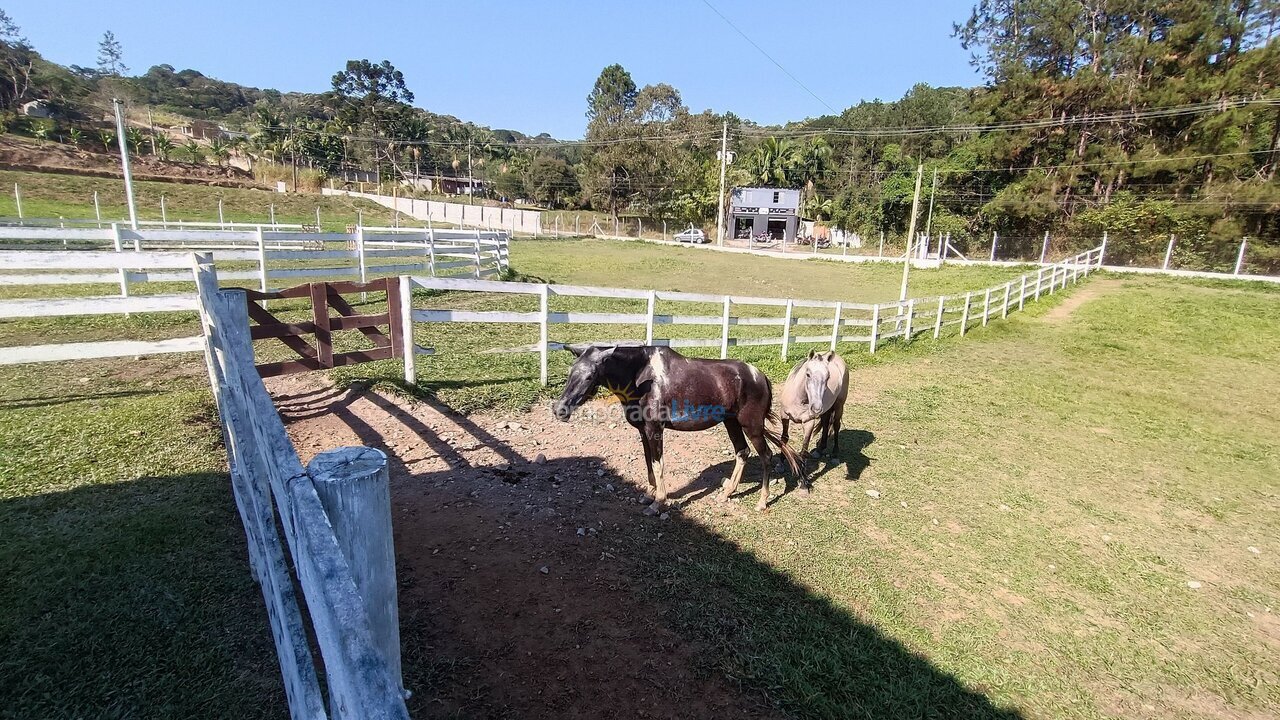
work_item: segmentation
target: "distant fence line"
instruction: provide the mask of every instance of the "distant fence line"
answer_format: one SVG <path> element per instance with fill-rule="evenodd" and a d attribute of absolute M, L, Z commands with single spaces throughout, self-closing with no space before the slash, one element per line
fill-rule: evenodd
<path fill-rule="evenodd" d="M 540 211 L 447 202 L 326 188 L 321 188 L 324 196 L 345 196 L 366 199 L 423 222 L 439 222 L 494 231 L 509 231 L 512 235 L 519 233 L 537 236 L 542 233 Z"/>
<path fill-rule="evenodd" d="M 509 235 L 480 231 L 357 227 L 352 233 L 321 233 L 256 229 L 236 231 L 129 229 L 117 223 L 105 228 L 61 228 L 0 226 L 0 240 L 35 249 L 66 249 L 86 261 L 84 266 L 60 265 L 57 273 L 9 272 L 5 271 L 41 269 L 7 265 L 0 251 L 0 285 L 44 285 L 119 282 L 122 296 L 129 296 L 132 284 L 151 282 L 190 282 L 189 273 L 159 272 L 144 264 L 130 267 L 127 258 L 150 249 L 209 252 L 215 262 L 253 262 L 258 266 L 251 270 L 222 270 L 218 275 L 224 280 L 255 280 L 262 291 L 270 290 L 272 280 L 322 278 L 347 278 L 365 282 L 371 277 L 414 273 L 441 274 L 465 274 L 481 279 L 499 274 L 509 264 Z M 125 258 L 116 273 L 92 273 L 92 259 L 81 252 L 108 248 Z M 304 263 L 326 260 L 348 261 L 338 266 L 311 267 Z M 345 249 L 325 249 L 328 243 L 342 243 Z M 415 261 L 392 264 L 376 264 L 389 259 Z"/>
<path fill-rule="evenodd" d="M 958 326 L 961 337 L 975 324 L 986 325 L 998 313 L 1000 318 L 1023 308 L 1027 299 L 1037 300 L 1097 270 L 1104 250 L 1100 246 L 993 287 L 958 295 L 871 304 L 821 300 L 769 298 L 634 289 L 410 277 L 401 277 L 402 322 L 408 327 L 413 323 L 485 323 L 538 325 L 541 333 L 538 344 L 499 349 L 510 352 L 539 352 L 541 383 L 548 383 L 548 353 L 567 344 L 551 340 L 550 325 L 569 324 L 645 326 L 645 338 L 594 340 L 598 342 L 695 347 L 720 347 L 720 358 L 728 357 L 728 347 L 781 345 L 781 358 L 787 359 L 792 343 L 826 343 L 834 350 L 839 343 L 866 343 L 871 354 L 888 339 L 901 338 L 908 343 L 918 334 L 930 334 L 937 339 L 945 327 Z M 413 308 L 413 287 L 434 290 L 535 295 L 539 298 L 539 309 L 531 312 Z M 561 312 L 550 309 L 552 296 L 615 298 L 646 302 L 644 313 Z M 656 301 L 721 304 L 720 315 L 690 315 L 656 314 Z M 718 338 L 655 338 L 655 327 L 665 325 L 718 326 Z M 435 350 L 414 345 L 412 330 L 403 332 L 406 383 L 417 383 L 416 355 L 433 354 Z M 733 338 L 731 327 L 752 325 L 782 326 L 781 338 Z M 739 317 L 732 314 L 733 305 L 777 306 L 786 309 L 783 317 Z M 830 308 L 833 312 L 831 319 L 793 316 L 794 308 Z M 811 336 L 792 336 L 793 326 L 831 327 L 829 333 Z M 847 328 L 865 328 L 862 334 L 846 335 Z"/>

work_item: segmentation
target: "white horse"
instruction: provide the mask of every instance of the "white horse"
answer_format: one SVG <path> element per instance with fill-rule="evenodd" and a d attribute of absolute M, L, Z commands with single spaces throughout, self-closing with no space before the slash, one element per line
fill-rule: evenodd
<path fill-rule="evenodd" d="M 809 356 L 794 367 L 789 374 L 780 395 L 782 440 L 787 442 L 790 422 L 801 423 L 805 429 L 801 450 L 801 458 L 808 458 L 808 447 L 815 429 L 821 425 L 821 432 L 816 454 L 822 456 L 830 436 L 834 440 L 831 456 L 838 454 L 839 435 L 844 408 L 849 388 L 849 373 L 846 363 L 834 351 L 820 352 L 812 349 Z"/>

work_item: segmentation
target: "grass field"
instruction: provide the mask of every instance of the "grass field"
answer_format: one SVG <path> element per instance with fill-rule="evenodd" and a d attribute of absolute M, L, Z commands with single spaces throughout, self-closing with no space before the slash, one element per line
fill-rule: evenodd
<path fill-rule="evenodd" d="M 698 532 L 673 524 L 663 547 L 695 561 L 655 563 L 649 593 L 669 611 L 659 620 L 700 642 L 708 667 L 768 696 L 789 715 L 806 718 L 931 716 L 947 699 L 935 678 L 952 676 L 982 702 L 943 714 L 1084 718 L 1263 718 L 1280 713 L 1280 545 L 1276 398 L 1280 385 L 1272 365 L 1280 349 L 1280 293 L 1256 286 L 1100 276 L 1066 293 L 1093 295 L 1068 313 L 1060 295 L 967 336 L 848 352 L 855 387 L 845 421 L 852 438 L 809 502 L 780 502 L 767 514 L 738 521 L 686 508 Z M 0 368 L 0 623 L 2 716 L 281 716 L 283 702 L 259 596 L 250 578 L 200 363 L 192 358 Z M 512 265 L 522 274 L 559 282 L 869 301 L 895 298 L 900 268 L 775 260 L 627 243 L 518 241 L 512 248 Z M 442 353 L 421 363 L 425 390 L 456 409 L 517 407 L 539 398 L 535 355 L 465 355 L 461 349 L 521 344 L 524 332 L 449 326 L 418 338 Z M 0 344 L 121 334 L 123 319 L 0 323 Z M 912 274 L 913 296 L 985 286 L 1010 276 L 1008 271 L 949 268 Z M 786 368 L 772 348 L 735 349 L 778 381 Z M 351 367 L 338 377 L 393 382 L 399 363 Z M 170 333 L 189 319 L 133 318 L 149 333 Z M 481 299 L 440 296 L 420 303 L 463 307 Z M 568 366 L 567 353 L 554 354 L 551 392 Z"/>
<path fill-rule="evenodd" d="M 140 220 L 161 220 L 160 199 L 164 196 L 169 221 L 218 221 L 218 198 L 223 198 L 224 218 L 227 222 L 269 222 L 271 204 L 275 204 L 276 222 L 288 224 L 314 224 L 316 208 L 320 208 L 322 228 L 326 231 L 339 232 L 356 223 L 358 211 L 366 225 L 392 225 L 393 212 L 389 209 L 365 200 L 309 194 L 276 193 L 265 190 L 234 188 L 214 188 L 196 184 L 141 181 L 135 183 L 135 201 Z M 95 219 L 93 192 L 98 191 L 103 221 L 127 221 L 128 211 L 123 183 L 116 179 L 33 172 L 0 171 L 0 184 L 5 190 L 0 196 L 0 217 L 18 217 L 13 188 L 16 183 L 21 188 L 24 217 L 35 218 Z"/>

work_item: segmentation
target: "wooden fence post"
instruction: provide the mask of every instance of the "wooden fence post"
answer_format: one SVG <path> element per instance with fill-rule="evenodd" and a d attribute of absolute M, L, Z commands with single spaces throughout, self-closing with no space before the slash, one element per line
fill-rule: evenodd
<path fill-rule="evenodd" d="M 1001 316 L 1002 319 L 1007 318 L 1011 291 L 1012 281 L 1006 283 L 1002 305 Z"/>
<path fill-rule="evenodd" d="M 965 292 L 960 328 L 960 335 L 964 336 L 967 330 L 967 321 L 969 316 L 971 296 L 971 292 Z"/>
<path fill-rule="evenodd" d="M 367 447 L 343 447 L 320 453 L 308 463 L 307 470 L 338 543 L 353 576 L 358 593 L 369 619 L 374 647 L 379 651 L 397 688 L 403 692 L 394 547 L 392 528 L 387 457 L 381 450 Z M 360 709 L 348 708 L 354 715 L 360 715 Z"/>
<path fill-rule="evenodd" d="M 646 345 L 652 345 L 653 341 L 656 303 L 656 291 L 650 289 L 647 299 Z"/>
<path fill-rule="evenodd" d="M 129 297 L 129 273 L 127 268 L 121 267 L 119 270 L 119 280 L 121 291 L 121 297 Z M 122 232 L 118 223 L 111 224 L 115 252 L 123 252 Z M 128 318 L 128 312 L 124 313 Z"/>
<path fill-rule="evenodd" d="M 545 387 L 548 383 L 549 319 L 549 288 L 548 284 L 541 284 L 540 289 L 540 378 L 541 384 Z"/>
<path fill-rule="evenodd" d="M 416 346 L 413 335 L 412 304 L 412 292 L 413 282 L 410 276 L 399 276 L 400 292 L 400 314 L 402 350 L 405 367 L 404 378 L 406 384 L 412 385 L 416 384 Z M 388 308 L 390 313 L 394 309 Z"/>
<path fill-rule="evenodd" d="M 480 279 L 481 275 L 481 266 L 482 262 L 481 255 L 481 232 L 478 228 L 475 233 L 474 244 L 474 250 L 475 270 L 474 275 L 476 279 Z"/>
<path fill-rule="evenodd" d="M 436 263 L 435 250 L 434 231 L 430 223 L 430 219 L 427 220 L 427 244 L 429 257 L 430 273 L 432 277 L 436 277 Z"/>
<path fill-rule="evenodd" d="M 359 273 L 359 279 L 362 284 L 367 282 L 366 262 L 364 238 L 364 228 L 358 226 L 356 229 L 356 248 Z M 362 291 L 361 296 L 362 303 L 367 301 L 367 293 Z"/>
<path fill-rule="evenodd" d="M 1044 268 L 1042 267 L 1038 269 L 1036 279 L 1033 299 L 1037 302 L 1041 293 Z"/>
<path fill-rule="evenodd" d="M 835 351 L 839 340 L 841 324 L 842 302 L 837 301 L 835 305 L 834 317 L 830 347 L 831 351 Z"/>
<path fill-rule="evenodd" d="M 982 326 L 986 326 L 988 323 L 990 305 L 991 291 L 989 287 L 985 292 L 982 320 Z"/>
<path fill-rule="evenodd" d="M 722 320 L 721 359 L 726 359 L 729 342 L 729 329 L 730 317 L 731 299 L 729 295 L 725 295 L 723 301 Z"/>
<path fill-rule="evenodd" d="M 790 340 L 793 311 L 793 301 L 788 298 L 786 306 L 785 313 L 783 337 L 781 353 L 781 359 L 785 361 L 788 359 L 788 355 Z"/>
<path fill-rule="evenodd" d="M 913 298 L 908 300 L 906 315 L 906 319 L 903 338 L 905 343 L 910 343 L 912 336 L 912 327 L 914 311 L 915 299 Z"/>
<path fill-rule="evenodd" d="M 1020 288 L 1018 298 L 1018 310 L 1021 311 L 1024 306 L 1026 292 L 1027 276 L 1025 273 L 1020 278 Z"/>
<path fill-rule="evenodd" d="M 259 268 L 260 280 L 260 291 L 264 293 L 268 292 L 268 280 L 266 250 L 264 233 L 261 226 L 257 226 L 255 232 L 258 249 Z M 263 299 L 263 307 L 267 302 Z"/>
<path fill-rule="evenodd" d="M 880 308 L 879 304 L 874 304 L 872 310 L 872 314 L 871 331 L 869 345 L 869 350 L 871 354 L 875 353 L 877 347 L 878 333 L 880 321 Z"/>
<path fill-rule="evenodd" d="M 941 328 L 943 323 L 945 296 L 939 296 L 934 329 L 933 332 L 933 339 L 939 339 Z"/>
<path fill-rule="evenodd" d="M 1248 241 L 1248 237 L 1244 237 L 1241 242 L 1233 273 L 1235 275 L 1240 275 L 1244 265 L 1244 259 Z"/>
<path fill-rule="evenodd" d="M 1049 243 L 1050 238 L 1049 231 L 1045 230 L 1040 259 L 1039 261 L 1042 265 L 1046 260 Z"/>
<path fill-rule="evenodd" d="M 1177 235 L 1171 233 L 1162 265 L 1162 270 L 1168 270 Z"/>

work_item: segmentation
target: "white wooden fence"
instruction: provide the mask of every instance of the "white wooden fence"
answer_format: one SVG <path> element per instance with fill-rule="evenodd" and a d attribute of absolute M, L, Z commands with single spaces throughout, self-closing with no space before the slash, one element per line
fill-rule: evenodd
<path fill-rule="evenodd" d="M 497 275 L 509 265 L 509 235 L 502 233 L 422 229 L 358 228 L 352 233 L 271 232 L 261 228 L 234 231 L 145 229 L 133 231 L 117 223 L 105 228 L 0 227 L 0 240 L 20 241 L 42 249 L 77 249 L 68 258 L 83 257 L 80 248 L 110 248 L 125 258 L 150 250 L 179 249 L 207 251 L 217 263 L 245 262 L 257 264 L 253 270 L 223 268 L 219 275 L 223 281 L 254 280 L 263 292 L 280 285 L 272 280 L 285 280 L 284 286 L 315 279 L 338 278 L 365 281 L 372 277 L 417 273 L 433 275 L 465 275 L 480 279 Z M 191 273 L 147 272 L 148 267 L 122 258 L 119 273 L 84 272 L 95 268 L 87 264 L 78 269 L 72 264 L 59 266 L 68 273 L 8 273 L 0 263 L 0 285 L 39 285 L 120 282 L 121 296 L 129 297 L 131 285 L 148 282 L 189 282 Z M 324 266 L 312 266 L 308 263 L 329 260 L 341 262 Z M 344 249 L 326 249 L 330 243 L 343 243 Z"/>
<path fill-rule="evenodd" d="M 123 253 L 86 251 L 71 253 L 59 253 L 44 251 L 0 251 L 0 271 L 25 271 L 30 274 L 0 275 L 0 285 L 5 277 L 39 278 L 46 284 L 62 284 L 69 277 L 81 277 L 87 269 L 105 282 L 119 281 L 123 289 L 128 273 L 152 273 L 156 270 L 180 280 L 194 282 L 204 272 L 216 281 L 211 255 L 175 252 L 135 252 Z M 140 296 L 109 296 L 62 298 L 0 299 L 0 319 L 187 311 L 197 311 L 196 293 Z M 198 336 L 153 340 L 121 340 L 34 345 L 0 348 L 0 365 L 95 358 L 126 357 L 156 354 L 198 351 L 204 349 L 204 339 Z"/>
<path fill-rule="evenodd" d="M 386 455 L 372 448 L 346 448 L 323 453 L 304 469 L 255 368 L 244 291 L 219 291 L 211 267 L 199 271 L 197 282 L 208 369 L 223 429 L 235 501 L 246 532 L 251 570 L 262 590 L 292 718 L 299 720 L 375 718 L 408 719 L 400 670 L 399 630 Z M 290 569 L 294 567 L 323 665 L 328 701 L 328 714 Z"/>
<path fill-rule="evenodd" d="M 871 353 L 888 340 L 900 338 L 906 343 L 921 333 L 939 337 L 943 329 L 957 325 L 962 336 L 972 327 L 1023 308 L 1027 300 L 1037 300 L 1096 270 L 1103 254 L 1101 246 L 997 286 L 958 296 L 942 296 L 873 304 L 818 300 L 767 298 L 634 289 L 469 280 L 446 278 L 401 277 L 401 313 L 407 328 L 414 323 L 485 323 L 538 325 L 540 338 L 536 344 L 502 349 L 511 352 L 539 352 L 541 383 L 547 384 L 549 351 L 564 348 L 566 343 L 551 340 L 551 325 L 570 324 L 645 326 L 644 338 L 594 340 L 599 343 L 638 343 L 676 347 L 719 347 L 721 359 L 728 356 L 728 347 L 781 345 L 781 357 L 787 360 L 791 344 L 828 344 L 833 351 L 839 343 L 866 343 Z M 539 298 L 538 311 L 463 310 L 414 308 L 412 288 L 435 290 L 533 295 Z M 645 303 L 644 310 L 630 313 L 560 312 L 551 309 L 551 298 L 559 296 L 627 299 Z M 722 311 L 719 315 L 656 314 L 655 307 L 658 301 L 721 305 Z M 662 338 L 655 335 L 656 326 L 685 325 L 719 327 L 718 337 L 694 338 Z M 434 354 L 434 350 L 415 345 L 412 332 L 404 332 L 405 382 L 417 382 L 416 355 Z M 734 338 L 732 327 L 753 326 L 781 326 L 782 337 L 758 338 Z M 733 306 L 774 306 L 785 309 L 782 317 L 734 316 Z M 831 318 L 797 317 L 795 308 L 832 309 Z M 792 327 L 824 327 L 822 335 L 792 335 Z"/>

